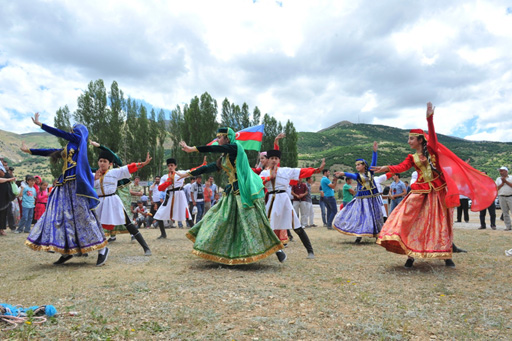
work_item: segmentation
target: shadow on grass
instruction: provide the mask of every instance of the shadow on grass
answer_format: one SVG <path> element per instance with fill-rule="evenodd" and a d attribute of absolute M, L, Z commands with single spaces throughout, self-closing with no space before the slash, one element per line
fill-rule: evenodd
<path fill-rule="evenodd" d="M 225 269 L 243 272 L 248 271 L 276 271 L 283 267 L 279 264 L 271 264 L 257 263 L 234 265 L 227 265 L 213 262 L 203 261 L 198 262 L 190 265 L 190 270 L 204 270 L 221 269 Z M 276 258 L 276 263 L 279 263 Z"/>

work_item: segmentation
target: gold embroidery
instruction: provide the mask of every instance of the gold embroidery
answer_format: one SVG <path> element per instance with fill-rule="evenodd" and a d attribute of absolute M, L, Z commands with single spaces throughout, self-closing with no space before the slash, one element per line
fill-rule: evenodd
<path fill-rule="evenodd" d="M 422 162 L 418 153 L 414 153 L 413 156 L 414 162 L 417 167 L 421 170 L 421 173 L 418 179 L 419 180 L 423 180 L 426 182 L 430 182 L 434 180 L 431 167 L 428 163 L 428 161 Z"/>

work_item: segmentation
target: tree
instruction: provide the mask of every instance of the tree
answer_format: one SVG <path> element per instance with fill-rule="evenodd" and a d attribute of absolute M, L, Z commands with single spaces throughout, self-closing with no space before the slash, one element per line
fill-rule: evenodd
<path fill-rule="evenodd" d="M 294 168 L 298 166 L 298 161 L 297 142 L 298 138 L 296 130 L 292 122 L 289 119 L 285 125 L 284 132 L 287 136 L 283 139 L 282 148 L 282 152 L 283 158 L 282 165 L 286 167 L 290 167 Z"/>
<path fill-rule="evenodd" d="M 261 113 L 258 107 L 256 106 L 253 111 L 253 117 L 252 126 L 258 125 L 260 124 L 261 114 Z"/>

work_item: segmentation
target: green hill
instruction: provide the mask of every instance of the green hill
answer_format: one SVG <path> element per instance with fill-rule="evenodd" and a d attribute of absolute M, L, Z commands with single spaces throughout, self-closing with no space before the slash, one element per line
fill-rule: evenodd
<path fill-rule="evenodd" d="M 299 132 L 298 137 L 298 146 L 300 166 L 318 165 L 318 160 L 325 157 L 327 166 L 332 170 L 355 171 L 354 163 L 357 158 L 364 158 L 370 162 L 371 158 L 373 141 L 377 141 L 379 145 L 378 165 L 395 164 L 402 162 L 407 154 L 412 152 L 407 143 L 409 129 L 405 130 L 381 125 L 355 124 L 344 121 L 315 133 L 311 132 Z M 481 141 L 472 141 L 438 134 L 438 140 L 464 160 L 470 158 L 471 165 L 479 170 L 486 171 L 493 178 L 498 176 L 497 168 L 502 165 L 512 166 L 512 143 L 508 143 Z M 412 171 L 403 175 L 408 176 Z"/>
<path fill-rule="evenodd" d="M 354 124 L 347 121 L 343 121 L 317 132 L 298 132 L 299 166 L 318 166 L 320 159 L 325 157 L 328 168 L 332 170 L 355 171 L 354 163 L 357 158 L 364 158 L 370 161 L 373 141 L 379 142 L 379 165 L 400 163 L 411 150 L 407 144 L 408 130 L 379 125 L 363 124 Z M 0 130 L 0 155 L 6 157 L 15 168 L 18 176 L 28 174 L 40 174 L 47 180 L 51 180 L 47 158 L 31 156 L 23 153 L 19 149 L 23 140 L 29 147 L 38 148 L 59 148 L 57 138 L 44 132 L 17 134 Z M 456 153 L 463 160 L 470 158 L 473 167 L 487 172 L 493 178 L 498 176 L 497 168 L 502 165 L 512 166 L 512 143 L 480 141 L 471 141 L 439 134 L 438 140 Z M 170 148 L 171 143 L 170 138 L 165 147 Z M 411 171 L 403 175 L 409 176 Z"/>

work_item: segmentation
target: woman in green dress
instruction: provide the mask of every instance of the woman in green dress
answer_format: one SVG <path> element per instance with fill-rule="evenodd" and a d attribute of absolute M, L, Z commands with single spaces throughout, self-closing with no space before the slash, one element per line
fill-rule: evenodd
<path fill-rule="evenodd" d="M 235 132 L 230 128 L 220 128 L 217 133 L 218 145 L 191 147 L 184 142 L 180 142 L 182 149 L 188 153 L 195 152 L 208 153 L 206 152 L 223 153 L 217 161 L 198 168 L 188 173 L 182 174 L 183 177 L 223 170 L 227 173 L 229 182 L 219 202 L 211 208 L 203 218 L 187 232 L 187 237 L 194 242 L 193 253 L 205 259 L 230 265 L 254 263 L 276 252 L 279 262 L 285 262 L 286 254 L 282 251 L 283 245 L 272 230 L 265 213 L 264 194 L 264 187 L 262 181 L 251 169 L 244 149 L 235 139 Z"/>

